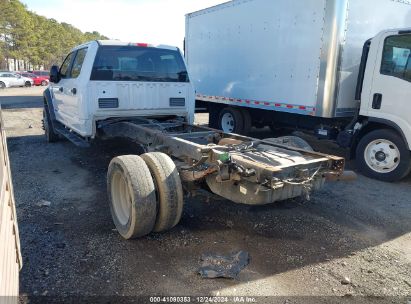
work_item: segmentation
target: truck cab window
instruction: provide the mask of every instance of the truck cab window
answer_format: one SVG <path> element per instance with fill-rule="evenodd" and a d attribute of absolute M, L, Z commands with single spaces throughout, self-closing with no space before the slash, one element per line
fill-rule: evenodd
<path fill-rule="evenodd" d="M 73 63 L 71 73 L 71 78 L 77 78 L 80 74 L 83 63 L 87 52 L 87 48 L 84 48 L 77 51 L 76 56 Z"/>
<path fill-rule="evenodd" d="M 70 53 L 66 58 L 60 68 L 60 74 L 62 79 L 67 78 L 69 78 L 69 68 L 71 64 L 73 57 L 74 53 Z"/>
<path fill-rule="evenodd" d="M 123 46 L 101 46 L 97 54 L 90 79 L 100 81 L 137 81 L 160 82 L 189 82 L 185 65 L 181 55 L 178 50 L 161 49 L 149 47 Z"/>
<path fill-rule="evenodd" d="M 382 59 L 381 70 L 380 69 L 381 74 L 392 76 L 409 81 L 411 81 L 411 65 L 410 61 L 411 47 L 411 35 L 399 35 L 397 36 L 391 36 L 386 38 L 384 46 Z"/>

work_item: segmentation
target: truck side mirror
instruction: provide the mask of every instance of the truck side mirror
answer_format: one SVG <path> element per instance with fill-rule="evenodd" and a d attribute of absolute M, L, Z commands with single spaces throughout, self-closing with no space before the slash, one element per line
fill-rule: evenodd
<path fill-rule="evenodd" d="M 50 70 L 50 82 L 54 83 L 58 83 L 59 82 L 61 78 L 59 70 L 59 67 L 55 65 L 53 65 Z"/>

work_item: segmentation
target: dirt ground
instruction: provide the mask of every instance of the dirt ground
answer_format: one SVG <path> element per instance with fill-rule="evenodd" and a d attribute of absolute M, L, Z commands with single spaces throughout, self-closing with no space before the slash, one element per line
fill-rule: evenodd
<path fill-rule="evenodd" d="M 308 296 L 312 302 L 328 302 L 334 296 L 343 296 L 351 301 L 375 301 L 384 299 L 394 303 L 406 303 L 411 293 L 411 177 L 399 183 L 389 184 L 369 179 L 359 175 L 356 182 L 328 184 L 307 202 L 296 200 L 260 207 L 241 206 L 213 196 L 209 201 L 202 195 L 186 199 L 185 211 L 180 225 L 165 234 L 153 234 L 138 240 L 125 241 L 117 233 L 111 219 L 106 192 L 106 169 L 111 158 L 115 155 L 127 153 L 128 149 L 99 144 L 89 149 L 81 149 L 66 141 L 50 144 L 46 143 L 42 128 L 42 88 L 0 90 L 8 142 L 17 208 L 24 267 L 21 272 L 21 294 L 28 299 L 35 296 L 151 296 L 155 295 L 196 296 L 259 296 L 255 301 L 263 303 L 279 299 L 290 304 L 294 298 Z M 251 255 L 250 263 L 235 280 L 223 279 L 201 279 L 197 272 L 202 254 L 208 252 L 226 254 L 238 250 L 245 250 Z M 321 142 L 307 137 L 316 150 L 345 156 L 344 152 L 330 142 Z M 274 136 L 267 130 L 256 130 L 253 135 L 261 138 Z M 199 122 L 207 122 L 207 115 L 196 115 Z M 354 164 L 349 162 L 347 167 L 355 169 Z"/>

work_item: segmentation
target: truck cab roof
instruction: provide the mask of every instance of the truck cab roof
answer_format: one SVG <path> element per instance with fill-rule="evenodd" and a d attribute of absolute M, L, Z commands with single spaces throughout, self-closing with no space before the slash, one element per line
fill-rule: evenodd
<path fill-rule="evenodd" d="M 148 47 L 164 49 L 175 50 L 179 50 L 179 48 L 177 47 L 168 45 L 160 44 L 154 45 L 156 44 L 152 44 L 137 42 L 128 42 L 116 40 L 93 40 L 77 46 L 71 50 L 74 51 L 85 47 L 89 47 L 94 44 L 98 47 L 99 46 L 129 46 Z"/>

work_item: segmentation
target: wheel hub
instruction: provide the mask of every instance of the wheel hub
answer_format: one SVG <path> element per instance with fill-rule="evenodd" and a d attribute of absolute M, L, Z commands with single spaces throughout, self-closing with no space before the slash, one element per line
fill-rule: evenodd
<path fill-rule="evenodd" d="M 378 161 L 382 162 L 386 160 L 387 157 L 385 153 L 381 151 L 377 152 L 377 154 L 376 152 L 375 157 L 377 160 Z"/>
<path fill-rule="evenodd" d="M 111 193 L 113 201 L 114 210 L 120 223 L 123 225 L 126 225 L 130 218 L 131 208 L 131 197 L 126 180 L 123 175 L 117 172 L 113 175 L 112 182 Z"/>
<path fill-rule="evenodd" d="M 397 146 L 392 142 L 388 140 L 384 139 L 379 139 L 371 142 L 366 148 L 364 153 L 364 157 L 367 164 L 370 168 L 376 172 L 381 173 L 389 173 L 395 170 L 399 166 L 400 162 L 400 152 Z"/>
<path fill-rule="evenodd" d="M 222 116 L 221 121 L 221 125 L 224 132 L 230 133 L 234 131 L 235 125 L 235 121 L 233 115 L 230 113 L 226 113 Z"/>

